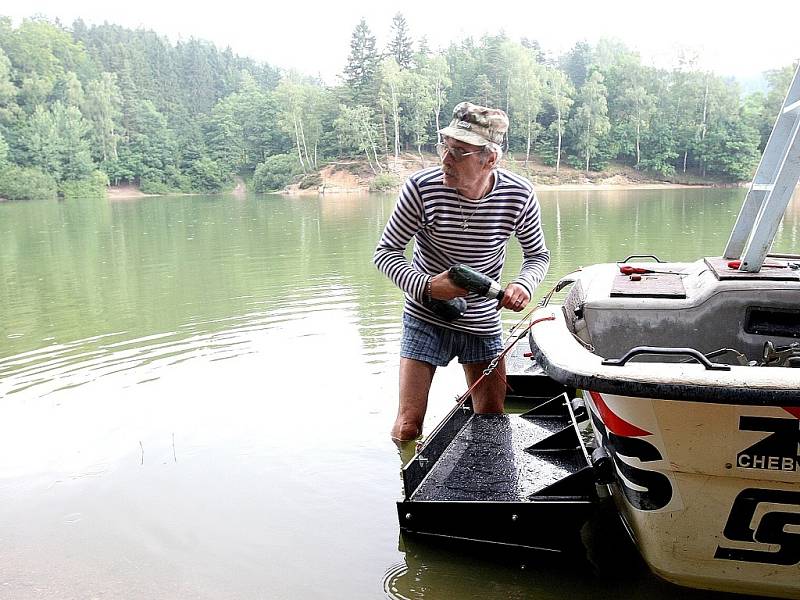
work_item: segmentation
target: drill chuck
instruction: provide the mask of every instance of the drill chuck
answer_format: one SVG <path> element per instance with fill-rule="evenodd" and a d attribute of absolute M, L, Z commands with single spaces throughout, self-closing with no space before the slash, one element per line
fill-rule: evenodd
<path fill-rule="evenodd" d="M 448 273 L 451 280 L 457 285 L 480 296 L 492 299 L 499 300 L 503 298 L 505 291 L 500 284 L 484 274 L 466 265 L 460 264 L 450 268 Z"/>

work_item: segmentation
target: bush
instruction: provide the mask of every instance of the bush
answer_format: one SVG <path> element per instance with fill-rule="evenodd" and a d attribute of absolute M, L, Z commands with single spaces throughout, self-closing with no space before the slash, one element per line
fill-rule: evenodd
<path fill-rule="evenodd" d="M 222 168 L 214 161 L 206 156 L 192 162 L 189 168 L 189 175 L 191 182 L 191 187 L 196 190 L 210 192 L 216 192 L 222 189 L 227 182 L 227 178 L 223 172 Z"/>
<path fill-rule="evenodd" d="M 25 168 L 14 165 L 6 165 L 0 168 L 0 198 L 11 200 L 31 200 L 52 199 L 56 197 L 57 187 L 55 179 L 51 176 L 35 168 Z"/>
<path fill-rule="evenodd" d="M 59 193 L 66 199 L 84 199 L 91 198 L 100 199 L 106 197 L 107 187 L 109 183 L 107 175 L 103 171 L 96 170 L 87 178 L 80 180 L 66 181 L 61 183 L 59 187 Z"/>
<path fill-rule="evenodd" d="M 142 192 L 148 194 L 168 194 L 174 192 L 172 187 L 162 181 L 146 177 L 141 177 L 139 187 Z"/>
<path fill-rule="evenodd" d="M 322 183 L 322 176 L 318 173 L 311 173 L 306 175 L 300 180 L 299 185 L 299 189 L 308 189 L 314 187 L 319 187 Z"/>
<path fill-rule="evenodd" d="M 388 173 L 382 173 L 375 176 L 371 182 L 369 187 L 369 191 L 374 192 L 385 192 L 398 191 L 400 184 L 400 182 L 396 176 Z"/>
<path fill-rule="evenodd" d="M 279 190 L 289 184 L 295 176 L 300 173 L 300 167 L 296 156 L 288 154 L 281 154 L 268 157 L 263 163 L 256 166 L 253 178 L 253 187 L 256 192 L 267 192 Z"/>

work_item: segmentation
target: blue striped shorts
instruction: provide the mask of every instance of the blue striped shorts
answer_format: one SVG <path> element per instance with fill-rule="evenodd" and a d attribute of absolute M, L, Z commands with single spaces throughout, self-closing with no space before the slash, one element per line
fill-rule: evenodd
<path fill-rule="evenodd" d="M 493 336 L 480 336 L 450 329 L 429 323 L 404 313 L 403 318 L 403 330 L 401 342 L 401 357 L 422 361 L 437 366 L 447 366 L 456 355 L 460 364 L 480 363 L 489 362 L 498 356 L 503 350 L 502 336 L 500 334 Z"/>

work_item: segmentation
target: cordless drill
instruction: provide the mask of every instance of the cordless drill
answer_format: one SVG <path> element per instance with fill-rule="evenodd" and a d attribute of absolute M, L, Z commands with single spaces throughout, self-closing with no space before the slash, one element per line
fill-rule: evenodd
<path fill-rule="evenodd" d="M 505 291 L 497 282 L 484 274 L 466 265 L 460 264 L 451 267 L 448 272 L 448 276 L 454 284 L 476 294 L 487 298 L 499 300 L 503 298 Z M 451 321 L 462 317 L 467 310 L 467 301 L 461 297 L 457 297 L 450 300 L 439 300 L 435 299 L 425 302 L 425 306 L 445 321 Z"/>

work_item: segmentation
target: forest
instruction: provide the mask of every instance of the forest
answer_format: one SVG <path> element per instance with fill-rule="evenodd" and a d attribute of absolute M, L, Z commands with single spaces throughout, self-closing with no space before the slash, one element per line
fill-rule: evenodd
<path fill-rule="evenodd" d="M 744 94 L 736 81 L 699 68 L 700 57 L 680 57 L 669 71 L 644 65 L 639 55 L 619 41 L 577 42 L 568 52 L 554 57 L 534 39 L 513 40 L 502 34 L 460 40 L 435 51 L 427 39 L 415 40 L 402 13 L 392 20 L 390 42 L 381 48 L 365 19 L 352 30 L 349 54 L 336 85 L 244 57 L 199 39 L 174 42 L 156 32 L 107 24 L 90 26 L 79 19 L 70 26 L 34 17 L 14 26 L 10 18 L 0 17 L 0 199 L 102 196 L 108 185 L 136 185 L 145 193 L 212 192 L 228 189 L 241 177 L 256 191 L 275 191 L 294 181 L 310 187 L 318 181 L 318 170 L 328 162 L 347 157 L 363 160 L 377 177 L 390 177 L 400 153 L 429 153 L 437 141 L 437 130 L 449 122 L 453 106 L 463 100 L 505 109 L 512 123 L 506 148 L 523 170 L 534 160 L 559 170 L 565 165 L 586 171 L 602 170 L 612 161 L 664 177 L 690 173 L 714 181 L 746 181 L 752 176 L 793 73 L 793 64 L 765 73 L 766 90 Z"/>

